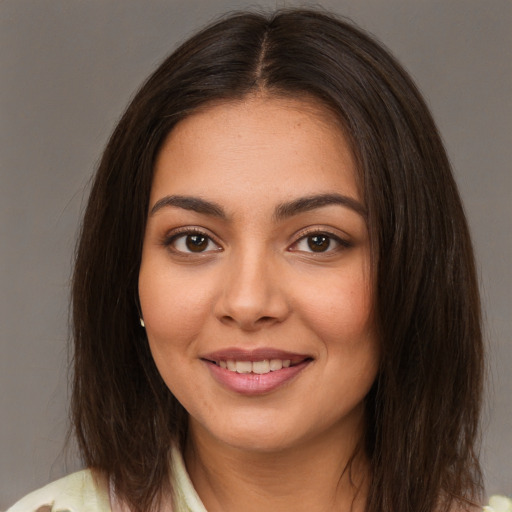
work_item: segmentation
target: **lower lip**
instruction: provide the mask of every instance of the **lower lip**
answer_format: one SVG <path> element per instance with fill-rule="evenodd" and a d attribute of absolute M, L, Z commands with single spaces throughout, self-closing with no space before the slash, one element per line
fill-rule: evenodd
<path fill-rule="evenodd" d="M 299 364 L 264 374 L 244 373 L 237 373 L 223 368 L 209 361 L 203 361 L 207 365 L 214 378 L 221 384 L 234 392 L 245 395 L 258 395 L 271 392 L 280 387 L 294 378 L 303 370 L 307 367 L 312 360 L 306 360 Z"/>

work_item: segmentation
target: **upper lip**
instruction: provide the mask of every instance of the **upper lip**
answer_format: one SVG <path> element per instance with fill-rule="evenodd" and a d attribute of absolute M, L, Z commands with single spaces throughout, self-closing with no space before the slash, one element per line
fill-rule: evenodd
<path fill-rule="evenodd" d="M 259 348 L 250 350 L 233 347 L 212 352 L 201 356 L 201 359 L 213 361 L 225 361 L 229 360 L 254 362 L 273 359 L 286 360 L 290 360 L 292 363 L 301 361 L 307 359 L 311 359 L 311 355 L 295 353 L 271 348 Z"/>

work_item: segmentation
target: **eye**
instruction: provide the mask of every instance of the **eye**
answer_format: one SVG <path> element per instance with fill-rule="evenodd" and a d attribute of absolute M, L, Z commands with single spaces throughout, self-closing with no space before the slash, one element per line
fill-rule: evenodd
<path fill-rule="evenodd" d="M 220 250 L 219 245 L 214 242 L 209 236 L 204 233 L 197 231 L 188 231 L 173 235 L 166 241 L 166 245 L 170 247 L 175 251 L 181 253 L 200 253 L 211 252 Z"/>
<path fill-rule="evenodd" d="M 321 232 L 315 232 L 302 237 L 292 246 L 291 250 L 312 253 L 324 253 L 333 252 L 341 249 L 350 247 L 350 243 L 332 234 Z"/>

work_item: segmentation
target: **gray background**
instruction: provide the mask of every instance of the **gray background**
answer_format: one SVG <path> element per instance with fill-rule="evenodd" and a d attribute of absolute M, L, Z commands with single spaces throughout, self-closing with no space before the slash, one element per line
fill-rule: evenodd
<path fill-rule="evenodd" d="M 298 5 L 298 2 L 238 2 L 226 0 L 149 1 L 119 0 L 4 0 L 0 2 L 0 338 L 0 510 L 30 490 L 79 467 L 73 452 L 67 458 L 62 452 L 66 429 L 68 290 L 74 240 L 90 177 L 111 129 L 138 85 L 177 44 L 200 26 L 225 11 L 257 5 L 267 7 Z M 432 109 L 451 157 L 474 237 L 487 320 L 490 380 L 484 418 L 484 460 L 488 492 L 512 493 L 512 307 L 512 202 L 511 153 L 512 141 L 512 2 L 508 0 L 335 0 L 323 2 L 323 6 L 350 17 L 385 42 L 416 79 Z"/>

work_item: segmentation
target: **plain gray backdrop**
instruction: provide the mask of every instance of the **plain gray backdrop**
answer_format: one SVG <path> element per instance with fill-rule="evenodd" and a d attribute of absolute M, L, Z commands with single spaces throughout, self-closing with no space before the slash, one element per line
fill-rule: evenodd
<path fill-rule="evenodd" d="M 4 0 L 0 2 L 0 336 L 0 510 L 25 493 L 81 466 L 72 451 L 66 458 L 62 452 L 67 424 L 67 377 L 68 299 L 72 254 L 89 181 L 109 134 L 139 84 L 178 43 L 215 17 L 229 10 L 251 7 L 269 8 L 308 4 L 290 1 L 249 3 L 226 0 Z M 490 379 L 484 416 L 483 458 L 488 492 L 512 493 L 512 173 L 512 2 L 508 0 L 326 0 L 321 5 L 351 18 L 384 42 L 412 74 L 429 103 L 449 151 L 474 237 L 486 317 Z"/>

